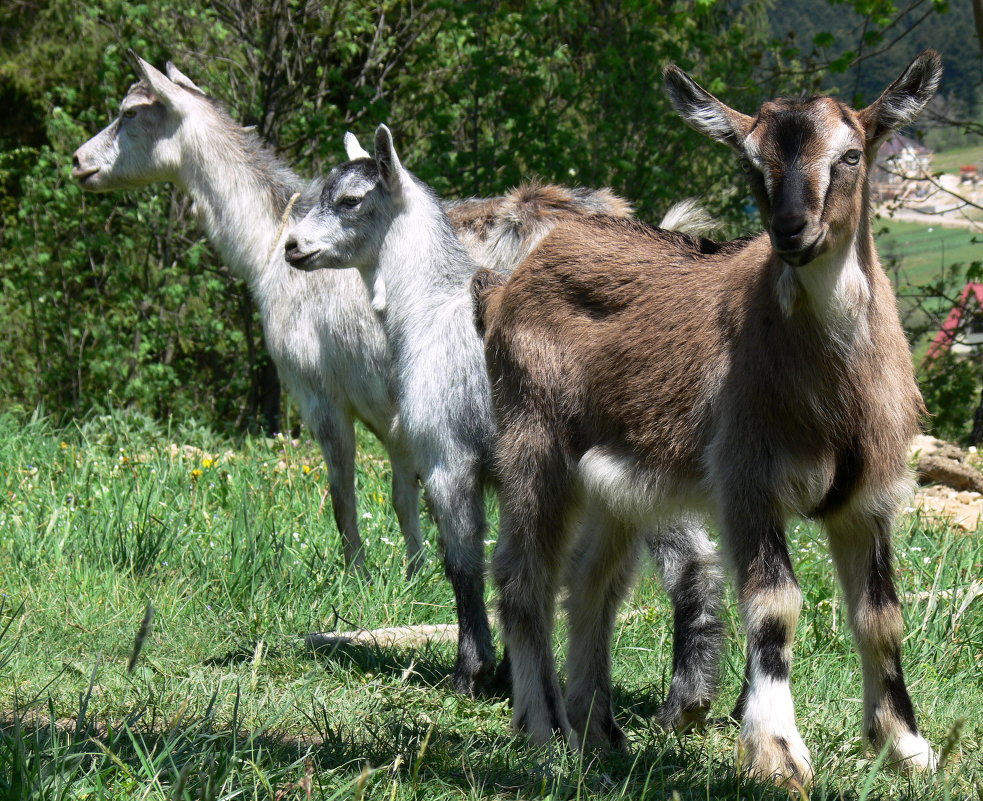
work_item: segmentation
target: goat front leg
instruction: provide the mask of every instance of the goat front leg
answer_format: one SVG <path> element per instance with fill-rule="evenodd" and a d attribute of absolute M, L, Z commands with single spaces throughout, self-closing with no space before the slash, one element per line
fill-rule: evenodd
<path fill-rule="evenodd" d="M 365 577 L 369 575 L 365 563 L 361 539 L 358 528 L 355 483 L 355 433 L 353 420 L 340 412 L 335 406 L 322 406 L 308 416 L 312 430 L 321 448 L 328 470 L 329 489 L 335 522 L 342 538 L 346 566 Z"/>
<path fill-rule="evenodd" d="M 486 528 L 483 492 L 475 471 L 467 467 L 457 470 L 439 467 L 426 474 L 425 485 L 427 498 L 436 521 L 442 547 L 445 573 L 452 586 L 455 597 L 459 628 L 457 659 L 453 679 L 454 690 L 466 695 L 477 696 L 490 683 L 495 671 L 495 655 L 484 598 L 484 539 Z"/>
<path fill-rule="evenodd" d="M 864 691 L 864 733 L 875 749 L 887 748 L 888 763 L 896 767 L 935 770 L 937 763 L 936 754 L 918 730 L 913 707 L 904 679 L 901 665 L 902 621 L 901 607 L 893 582 L 890 518 L 846 511 L 825 518 L 831 550 L 849 610 L 849 617 L 861 659 Z"/>
<path fill-rule="evenodd" d="M 725 516 L 722 537 L 725 550 L 734 567 L 742 616 L 747 630 L 748 646 L 745 687 L 738 705 L 742 723 L 738 746 L 738 761 L 754 778 L 792 787 L 807 787 L 814 776 L 810 754 L 796 726 L 790 683 L 792 646 L 802 599 L 788 553 L 784 528 L 777 519 L 751 522 L 746 511 L 740 515 L 733 513 Z"/>
<path fill-rule="evenodd" d="M 568 590 L 566 602 L 569 625 L 567 668 L 566 710 L 572 728 L 586 744 L 622 749 L 625 745 L 625 736 L 616 722 L 612 703 L 611 670 L 611 642 L 618 609 L 632 582 L 638 547 L 636 532 L 622 524 L 602 509 L 593 506 L 583 518 L 577 543 L 568 567 L 566 583 Z"/>
<path fill-rule="evenodd" d="M 656 721 L 664 728 L 680 732 L 703 726 L 718 689 L 720 657 L 723 645 L 724 629 L 720 616 L 723 601 L 724 583 L 719 557 L 704 527 L 695 521 L 684 520 L 676 523 L 667 523 L 647 536 L 648 547 L 674 609 L 673 648 L 673 673 L 668 695 L 656 714 Z"/>

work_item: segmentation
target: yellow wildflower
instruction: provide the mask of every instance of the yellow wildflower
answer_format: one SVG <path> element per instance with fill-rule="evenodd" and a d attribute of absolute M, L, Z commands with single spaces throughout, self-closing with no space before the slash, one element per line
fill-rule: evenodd
<path fill-rule="evenodd" d="M 196 468 L 191 471 L 191 474 L 192 478 L 196 479 L 201 476 L 204 472 L 200 469 Z"/>
<path fill-rule="evenodd" d="M 209 468 L 213 467 L 216 463 L 214 459 L 208 458 L 204 458 L 201 463 L 202 467 Z"/>
<path fill-rule="evenodd" d="M 302 467 L 302 472 L 306 475 L 311 473 L 312 469 L 309 465 L 305 464 Z"/>

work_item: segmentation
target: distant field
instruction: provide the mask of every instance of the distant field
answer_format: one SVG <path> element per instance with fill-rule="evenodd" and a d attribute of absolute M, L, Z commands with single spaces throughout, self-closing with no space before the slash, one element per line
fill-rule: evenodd
<path fill-rule="evenodd" d="M 933 291 L 923 292 L 918 288 L 932 284 L 937 284 L 945 278 L 947 295 L 954 298 L 965 279 L 966 269 L 972 261 L 983 261 L 983 237 L 977 234 L 978 242 L 973 243 L 974 235 L 965 229 L 930 226 L 915 223 L 877 220 L 874 229 L 877 233 L 877 245 L 881 260 L 897 291 L 903 324 L 909 329 L 924 328 L 924 334 L 913 343 L 913 354 L 916 364 L 922 361 L 941 321 L 950 309 L 951 301 L 933 296 Z"/>
<path fill-rule="evenodd" d="M 983 238 L 976 234 L 977 242 L 973 243 L 974 235 L 965 229 L 929 227 L 920 224 L 894 221 L 876 221 L 875 231 L 885 231 L 877 235 L 877 243 L 882 262 L 891 276 L 896 277 L 891 261 L 897 259 L 901 287 L 907 283 L 917 285 L 938 280 L 944 267 L 947 271 L 955 262 L 967 266 L 974 260 L 983 260 Z"/>
<path fill-rule="evenodd" d="M 934 170 L 944 172 L 957 172 L 960 166 L 967 164 L 983 165 L 983 146 L 978 145 L 962 148 L 957 148 L 935 154 L 932 164 Z"/>

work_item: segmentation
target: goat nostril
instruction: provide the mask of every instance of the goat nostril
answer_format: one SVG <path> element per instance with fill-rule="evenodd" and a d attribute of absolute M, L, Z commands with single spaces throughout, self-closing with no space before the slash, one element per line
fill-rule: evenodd
<path fill-rule="evenodd" d="M 785 238 L 791 238 L 802 232 L 806 226 L 807 222 L 804 217 L 776 217 L 772 222 L 772 229 L 776 235 Z"/>
<path fill-rule="evenodd" d="M 80 165 L 79 159 L 77 154 L 74 154 L 72 160 L 72 165 L 74 169 L 79 169 Z"/>

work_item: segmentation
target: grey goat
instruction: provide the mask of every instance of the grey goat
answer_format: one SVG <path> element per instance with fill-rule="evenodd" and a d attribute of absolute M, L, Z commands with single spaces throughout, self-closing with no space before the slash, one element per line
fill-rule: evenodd
<path fill-rule="evenodd" d="M 319 201 L 303 220 L 289 230 L 284 249 L 288 263 L 303 271 L 358 269 L 373 294 L 373 306 L 380 311 L 395 360 L 394 384 L 399 412 L 397 428 L 410 446 L 438 526 L 444 550 L 444 568 L 455 592 L 460 630 L 454 684 L 460 692 L 477 693 L 494 672 L 495 656 L 484 603 L 484 539 L 486 528 L 484 493 L 491 480 L 491 459 L 496 429 L 481 340 L 473 322 L 470 283 L 478 265 L 461 242 L 439 200 L 430 189 L 403 168 L 394 149 L 389 129 L 381 125 L 375 135 L 375 159 L 359 158 L 335 168 L 326 179 Z M 711 697 L 719 648 L 718 606 L 720 581 L 715 556 L 702 529 L 696 526 L 690 537 L 653 538 L 653 550 L 675 601 L 683 601 L 683 588 L 677 586 L 678 563 L 700 564 L 696 577 L 707 583 L 707 596 L 718 600 L 707 605 L 702 652 L 694 647 L 691 660 L 702 665 L 696 672 L 681 671 L 670 700 Z M 673 544 L 703 542 L 707 547 L 700 553 L 679 554 Z M 682 691 L 695 683 L 700 689 Z"/>

